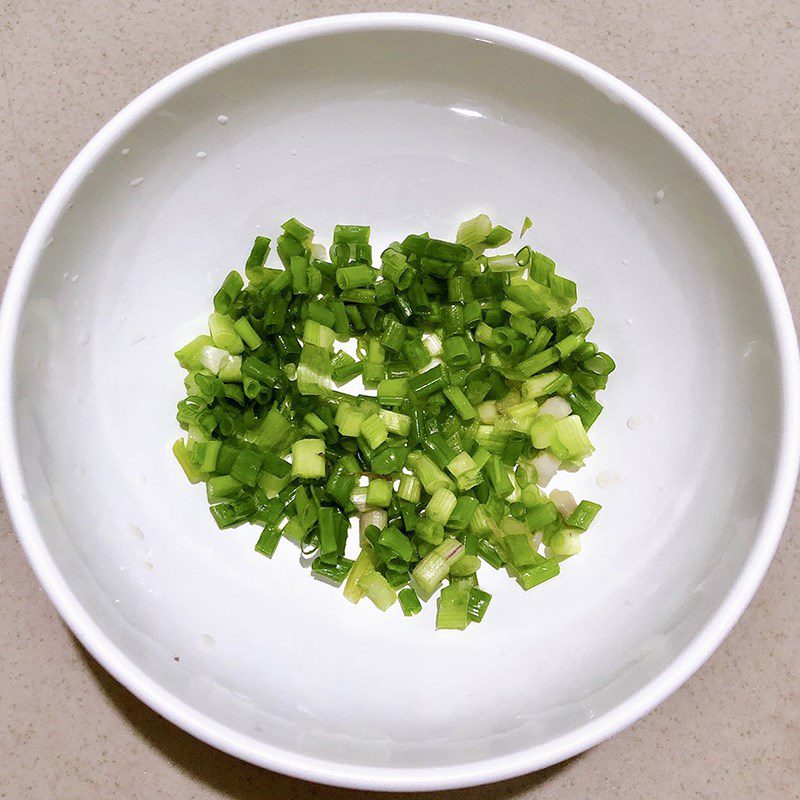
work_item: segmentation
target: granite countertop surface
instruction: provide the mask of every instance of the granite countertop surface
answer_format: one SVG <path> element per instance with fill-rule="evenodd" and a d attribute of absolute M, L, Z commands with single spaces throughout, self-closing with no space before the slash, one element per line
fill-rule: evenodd
<path fill-rule="evenodd" d="M 764 235 L 780 271 L 795 316 L 800 305 L 800 7 L 789 0 L 692 1 L 626 0 L 488 0 L 430 0 L 428 4 L 302 0 L 289 4 L 255 0 L 55 0 L 3 0 L 0 25 L 0 283 L 4 284 L 28 224 L 55 180 L 91 135 L 119 109 L 163 75 L 213 48 L 253 32 L 300 19 L 356 11 L 418 10 L 471 18 L 515 28 L 577 53 L 627 82 L 666 111 L 709 153 L 742 197 Z M 4 507 L 0 503 L 0 798 L 47 800 L 275 798 L 366 798 L 369 793 L 317 786 L 264 771 L 216 751 L 160 718 L 108 675 L 77 643 L 45 596 L 23 556 Z M 775 559 L 753 603 L 723 645 L 681 689 L 636 725 L 585 753 L 551 769 L 487 787 L 436 794 L 437 798 L 638 800 L 642 798 L 800 798 L 800 514 L 796 503 Z"/>

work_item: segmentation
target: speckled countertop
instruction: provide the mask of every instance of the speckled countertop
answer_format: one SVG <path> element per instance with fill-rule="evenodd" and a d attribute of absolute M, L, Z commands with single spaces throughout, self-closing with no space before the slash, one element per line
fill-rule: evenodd
<path fill-rule="evenodd" d="M 800 303 L 800 9 L 795 1 L 587 0 L 399 3 L 377 0 L 371 4 L 310 0 L 287 4 L 257 0 L 101 0 L 3 0 L 0 6 L 0 276 L 3 285 L 26 228 L 54 181 L 84 143 L 113 114 L 157 79 L 202 53 L 254 31 L 308 17 L 362 10 L 422 10 L 474 18 L 515 28 L 580 54 L 631 84 L 676 119 L 715 160 L 748 206 L 771 248 L 796 316 Z M 315 786 L 266 772 L 211 749 L 158 717 L 106 674 L 76 642 L 42 593 L 17 544 L 4 508 L 0 504 L 0 798 L 45 800 L 251 798 L 361 798 L 368 794 Z M 440 794 L 440 798 L 638 799 L 643 798 L 800 798 L 800 515 L 796 506 L 775 560 L 753 604 L 722 647 L 688 683 L 638 724 L 586 753 L 551 769 L 490 787 Z"/>

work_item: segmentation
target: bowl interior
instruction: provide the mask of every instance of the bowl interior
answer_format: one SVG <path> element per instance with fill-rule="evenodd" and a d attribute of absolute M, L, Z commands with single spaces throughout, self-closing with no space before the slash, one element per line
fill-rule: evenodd
<path fill-rule="evenodd" d="M 688 161 L 646 121 L 613 95 L 526 49 L 445 30 L 331 30 L 248 52 L 174 91 L 109 142 L 62 206 L 25 297 L 14 363 L 13 402 L 27 503 L 40 524 L 42 541 L 76 599 L 125 660 L 157 685 L 188 728 L 224 739 L 246 758 L 314 776 L 422 773 L 435 776 L 509 758 L 529 768 L 551 762 L 563 742 L 655 680 L 697 636 L 733 585 L 748 558 L 775 476 L 781 412 L 776 334 L 750 252 L 720 202 Z M 562 577 L 527 593 L 484 564 L 480 578 L 494 597 L 487 619 L 463 633 L 435 633 L 433 603 L 410 621 L 396 607 L 383 616 L 366 602 L 355 607 L 297 566 L 299 550 L 284 541 L 272 562 L 254 553 L 255 528 L 219 533 L 209 515 L 202 487 L 189 487 L 170 453 L 183 378 L 171 352 L 203 329 L 212 294 L 229 269 L 242 266 L 254 234 L 275 235 L 280 222 L 295 214 L 327 240 L 335 222 L 371 223 L 375 249 L 414 229 L 452 236 L 459 220 L 483 211 L 516 229 L 527 214 L 535 221 L 525 241 L 553 257 L 598 319 L 592 338 L 618 360 L 593 435 L 597 451 L 583 471 L 553 482 L 605 506 L 579 556 L 564 563 Z"/>

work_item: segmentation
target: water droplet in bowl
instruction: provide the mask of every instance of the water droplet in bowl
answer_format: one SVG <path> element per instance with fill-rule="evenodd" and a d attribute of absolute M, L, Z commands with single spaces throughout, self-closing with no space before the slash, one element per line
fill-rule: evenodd
<path fill-rule="evenodd" d="M 207 154 L 206 152 L 201 150 L 196 153 L 196 158 L 201 159 L 201 160 L 206 158 Z"/>
<path fill-rule="evenodd" d="M 130 181 L 130 186 L 135 188 L 142 184 L 143 180 L 144 180 L 141 176 Z"/>
<path fill-rule="evenodd" d="M 628 266 L 630 262 L 629 263 L 629 259 L 626 258 L 622 260 L 622 264 Z"/>
<path fill-rule="evenodd" d="M 217 122 L 221 125 L 226 125 L 229 121 L 229 117 L 226 115 L 222 114 L 218 116 L 217 117 Z"/>
<path fill-rule="evenodd" d="M 199 635 L 200 641 L 203 646 L 207 649 L 211 649 L 215 646 L 215 642 L 214 638 L 210 635 L 204 633 Z"/>
<path fill-rule="evenodd" d="M 293 147 L 290 151 L 290 153 L 292 156 L 296 156 L 297 154 L 297 150 L 294 148 Z"/>
<path fill-rule="evenodd" d="M 605 470 L 597 475 L 596 479 L 596 483 L 599 488 L 611 488 L 623 483 L 623 479 L 619 472 L 612 470 Z"/>
<path fill-rule="evenodd" d="M 748 342 L 743 352 L 743 359 L 748 360 L 756 356 L 764 354 L 764 348 L 757 339 L 752 341 Z"/>
<path fill-rule="evenodd" d="M 129 532 L 135 539 L 140 540 L 144 540 L 145 536 L 142 530 L 137 526 L 129 523 Z"/>
<path fill-rule="evenodd" d="M 120 152 L 122 156 L 128 156 L 128 155 L 130 152 L 130 148 L 126 147 L 127 148 L 123 148 Z"/>
<path fill-rule="evenodd" d="M 661 188 L 655 193 L 654 200 L 654 204 L 659 204 L 664 200 L 665 194 L 665 189 Z"/>
<path fill-rule="evenodd" d="M 72 276 L 71 281 L 72 283 L 76 283 L 78 282 L 80 278 L 79 275 L 76 274 Z"/>
<path fill-rule="evenodd" d="M 656 420 L 652 414 L 643 414 L 641 415 L 633 415 L 627 420 L 626 425 L 629 430 L 638 430 L 651 424 Z"/>

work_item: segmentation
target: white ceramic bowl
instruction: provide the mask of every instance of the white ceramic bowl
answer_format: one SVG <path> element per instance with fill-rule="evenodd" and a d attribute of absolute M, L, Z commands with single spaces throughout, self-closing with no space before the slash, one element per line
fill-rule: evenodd
<path fill-rule="evenodd" d="M 409 789 L 456 787 L 509 777 L 555 763 L 611 735 L 644 714 L 685 680 L 717 646 L 750 600 L 773 554 L 787 515 L 798 463 L 798 361 L 794 330 L 775 267 L 751 218 L 720 172 L 678 127 L 634 91 L 590 64 L 532 38 L 477 23 L 426 15 L 354 15 L 300 23 L 235 42 L 179 70 L 136 99 L 93 138 L 60 179 L 29 230 L 7 288 L 0 324 L 0 416 L 4 489 L 21 542 L 46 591 L 76 635 L 110 672 L 158 712 L 205 741 L 251 762 L 316 781 L 366 788 Z M 271 562 L 253 553 L 254 531 L 217 532 L 200 488 L 189 487 L 170 454 L 183 378 L 170 353 L 200 329 L 214 289 L 231 266 L 241 266 L 252 238 L 296 214 L 326 236 L 335 222 L 371 223 L 378 244 L 415 228 L 452 236 L 456 222 L 481 210 L 516 227 L 527 213 L 536 221 L 528 241 L 555 258 L 599 319 L 592 337 L 618 359 L 603 415 L 592 432 L 598 450 L 585 470 L 560 482 L 605 505 L 579 556 L 566 563 L 560 578 L 525 594 L 503 574 L 482 571 L 494 603 L 484 623 L 463 633 L 435 633 L 432 606 L 414 620 L 348 602 L 297 567 L 298 552 L 285 543 Z"/>

